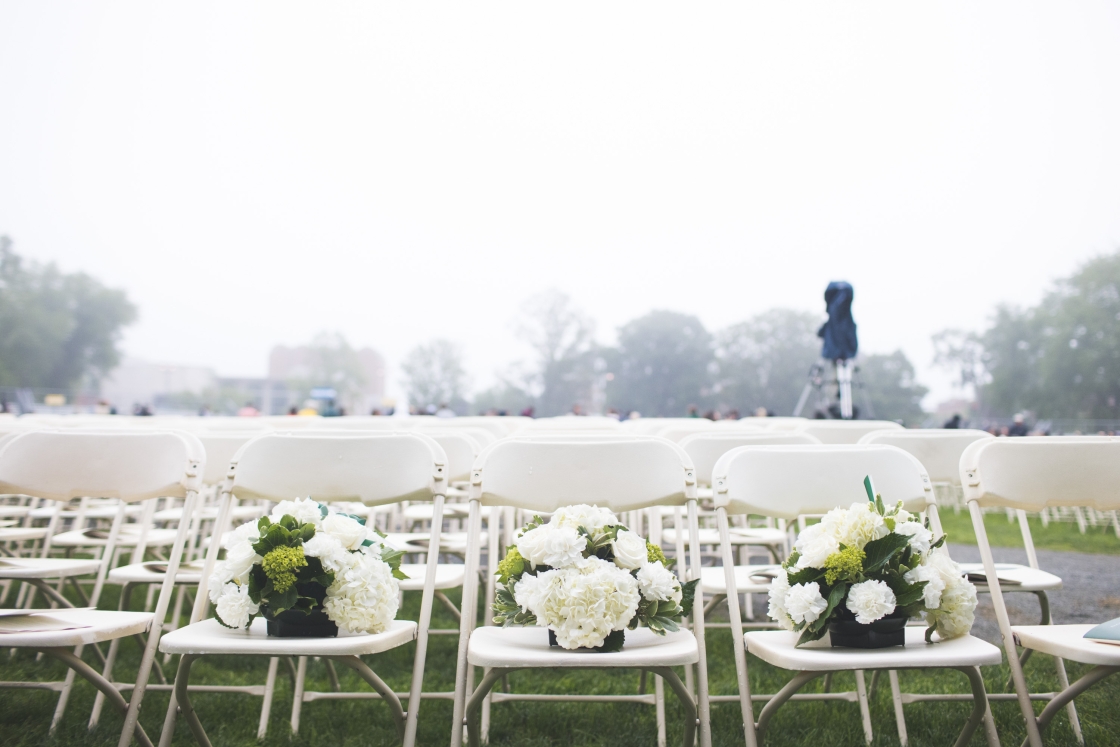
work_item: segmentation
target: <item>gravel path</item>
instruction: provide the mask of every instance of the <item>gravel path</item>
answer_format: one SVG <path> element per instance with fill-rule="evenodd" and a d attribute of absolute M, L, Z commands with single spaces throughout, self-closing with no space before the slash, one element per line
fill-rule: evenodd
<path fill-rule="evenodd" d="M 1053 623 L 1100 623 L 1120 616 L 1120 556 L 1057 551 L 1037 550 L 1040 568 L 1063 578 L 1063 589 L 1049 594 Z M 1037 598 L 1032 594 L 1007 592 L 1005 587 L 1004 597 L 1012 624 L 1037 624 L 1039 620 L 1039 608 Z M 979 598 L 976 622 L 972 632 L 977 636 L 1001 646 L 990 595 L 982 594 Z M 996 562 L 1027 564 L 1026 552 L 1019 548 L 994 547 L 993 554 Z M 978 548 L 971 545 L 949 545 L 950 554 L 957 562 L 981 562 Z"/>

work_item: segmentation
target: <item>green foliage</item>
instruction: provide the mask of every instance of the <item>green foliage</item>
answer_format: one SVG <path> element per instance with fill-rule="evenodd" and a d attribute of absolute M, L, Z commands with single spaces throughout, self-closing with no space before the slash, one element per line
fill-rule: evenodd
<path fill-rule="evenodd" d="M 718 371 L 713 388 L 716 400 L 725 406 L 737 408 L 743 413 L 751 412 L 761 406 L 776 414 L 791 414 L 796 406 L 810 368 L 818 359 L 821 345 L 816 333 L 821 321 L 817 314 L 784 309 L 772 309 L 723 330 L 716 335 L 715 355 L 718 362 Z"/>
<path fill-rule="evenodd" d="M 569 296 L 552 288 L 531 298 L 522 307 L 518 336 L 529 345 L 534 355 L 533 372 L 527 376 L 523 390 L 537 394 L 535 407 L 537 416 L 560 415 L 569 412 L 574 403 L 589 404 L 592 384 L 598 357 L 593 339 L 594 322 L 574 306 Z"/>
<path fill-rule="evenodd" d="M 851 581 L 855 580 L 862 571 L 865 557 L 864 551 L 857 547 L 844 547 L 839 551 L 826 558 L 824 566 L 826 583 L 831 586 L 841 579 Z"/>
<path fill-rule="evenodd" d="M 417 346 L 405 356 L 401 363 L 401 368 L 404 374 L 404 385 L 410 403 L 420 407 L 447 404 L 456 409 L 463 410 L 466 404 L 464 397 L 467 385 L 467 376 L 463 361 L 464 354 L 461 347 L 445 339 L 434 339 L 428 343 Z"/>
<path fill-rule="evenodd" d="M 606 357 L 614 379 L 608 382 L 606 391 L 608 403 L 623 412 L 636 410 L 647 416 L 670 416 L 683 414 L 689 404 L 704 402 L 710 393 L 710 364 L 714 362 L 711 336 L 696 316 L 669 311 L 653 311 L 621 327 L 618 334 L 618 347 Z"/>
<path fill-rule="evenodd" d="M 307 565 L 302 546 L 291 547 L 281 546 L 276 547 L 263 557 L 261 567 L 265 574 L 272 583 L 275 591 L 281 594 L 286 593 L 296 582 L 296 570 Z"/>
<path fill-rule="evenodd" d="M 136 309 L 123 292 L 107 288 L 95 279 L 83 273 L 63 273 L 53 264 L 43 266 L 25 261 L 11 250 L 11 241 L 0 236 L 0 386 L 47 387 L 69 390 L 84 382 L 96 383 L 120 362 L 118 345 L 122 329 L 137 319 Z"/>
<path fill-rule="evenodd" d="M 507 584 L 515 577 L 520 577 L 525 569 L 525 561 L 516 546 L 511 546 L 503 560 L 499 562 L 497 574 L 498 576 L 498 583 L 503 585 Z"/>
<path fill-rule="evenodd" d="M 664 567 L 669 568 L 674 561 L 670 561 L 665 555 L 661 547 L 647 540 L 646 546 L 647 548 L 647 561 L 651 563 L 656 562 L 661 562 Z"/>
<path fill-rule="evenodd" d="M 921 403 L 929 389 L 916 382 L 914 367 L 902 351 L 898 350 L 889 354 L 876 354 L 862 355 L 858 360 L 860 390 L 853 395 L 861 417 L 901 421 L 906 425 L 912 426 L 920 424 L 925 416 Z"/>

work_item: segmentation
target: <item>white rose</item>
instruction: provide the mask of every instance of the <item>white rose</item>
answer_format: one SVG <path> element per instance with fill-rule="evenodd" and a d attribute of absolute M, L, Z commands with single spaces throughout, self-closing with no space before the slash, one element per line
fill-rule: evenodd
<path fill-rule="evenodd" d="M 894 611 L 896 606 L 896 598 L 894 593 L 885 582 L 876 580 L 869 580 L 852 586 L 848 593 L 847 602 L 848 609 L 855 614 L 857 622 L 864 624 L 868 624 L 884 617 Z"/>
<path fill-rule="evenodd" d="M 785 604 L 789 615 L 794 623 L 811 623 L 817 620 L 827 607 L 827 602 L 820 593 L 820 589 L 817 581 L 806 584 L 799 584 L 791 587 L 786 597 Z"/>
<path fill-rule="evenodd" d="M 670 571 L 664 567 L 660 560 L 652 563 L 646 563 L 639 569 L 636 577 L 642 596 L 649 600 L 663 601 L 674 600 L 679 604 L 683 596 L 683 593 L 676 576 Z"/>
<path fill-rule="evenodd" d="M 548 524 L 535 528 L 521 535 L 516 541 L 519 551 L 533 566 L 546 565 L 557 568 L 571 565 L 583 559 L 583 552 L 586 547 L 586 537 L 579 534 L 575 528 Z"/>
<path fill-rule="evenodd" d="M 933 538 L 932 532 L 917 521 L 909 521 L 896 524 L 894 531 L 895 533 L 908 536 L 911 549 L 916 553 L 923 555 L 927 554 L 930 550 Z"/>
<path fill-rule="evenodd" d="M 226 553 L 226 568 L 230 579 L 236 579 L 240 582 L 247 582 L 247 575 L 254 565 L 261 562 L 263 558 L 254 551 L 251 542 L 245 541 L 232 546 Z"/>
<path fill-rule="evenodd" d="M 344 515 L 335 513 L 331 513 L 323 519 L 316 533 L 317 535 L 322 532 L 335 536 L 344 548 L 351 550 L 356 550 L 360 548 L 367 535 L 367 530 L 365 526 L 354 519 Z"/>
<path fill-rule="evenodd" d="M 839 551 L 839 542 L 836 537 L 829 533 L 823 522 L 808 527 L 800 533 L 794 546 L 800 554 L 796 565 L 798 569 L 809 567 L 822 568 L 826 558 Z"/>
<path fill-rule="evenodd" d="M 614 513 L 607 509 L 585 504 L 579 504 L 558 509 L 550 519 L 549 524 L 556 526 L 569 527 L 575 529 L 582 527 L 592 534 L 603 528 L 604 526 L 617 524 L 618 520 Z"/>
<path fill-rule="evenodd" d="M 786 606 L 787 599 L 790 587 L 786 570 L 783 567 L 768 588 L 768 598 L 769 604 L 768 615 L 784 629 L 793 630 L 794 626 Z"/>
<path fill-rule="evenodd" d="M 280 501 L 273 509 L 270 515 L 270 520 L 274 523 L 278 522 L 285 515 L 290 515 L 301 523 L 310 523 L 318 526 L 322 521 L 322 514 L 320 506 L 317 502 L 309 498 L 298 499 L 294 501 Z"/>
<path fill-rule="evenodd" d="M 260 532 L 256 520 L 242 525 L 236 528 L 224 536 L 223 546 L 228 549 L 237 544 L 244 542 L 254 543 L 260 539 Z"/>
<path fill-rule="evenodd" d="M 216 614 L 225 625 L 234 628 L 244 628 L 250 623 L 250 616 L 258 614 L 260 605 L 253 603 L 248 594 L 248 587 L 230 583 L 223 587 L 216 603 Z"/>
<path fill-rule="evenodd" d="M 628 530 L 618 530 L 615 541 L 611 543 L 614 556 L 614 561 L 619 567 L 630 570 L 642 567 L 647 561 L 648 554 L 645 540 L 637 534 Z"/>

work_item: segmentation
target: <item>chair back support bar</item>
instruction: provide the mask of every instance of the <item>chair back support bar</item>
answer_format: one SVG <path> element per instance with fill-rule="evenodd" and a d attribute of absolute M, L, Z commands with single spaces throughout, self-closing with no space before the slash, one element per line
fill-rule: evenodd
<path fill-rule="evenodd" d="M 199 489 L 205 461 L 203 445 L 194 437 L 184 432 L 92 431 L 75 429 L 63 431 L 30 431 L 22 433 L 7 441 L 0 453 L 0 493 L 29 495 L 63 502 L 86 496 L 118 499 L 128 503 L 158 497 L 185 497 L 187 492 Z"/>
<path fill-rule="evenodd" d="M 967 448 L 961 457 L 960 474 L 966 501 L 973 501 L 982 507 L 1005 507 L 1035 512 L 1053 506 L 1091 507 L 1099 511 L 1120 510 L 1120 437 L 1027 437 L 978 441 Z"/>
<path fill-rule="evenodd" d="M 827 445 L 747 446 L 735 448 L 722 456 L 713 469 L 713 490 L 716 507 L 724 507 L 729 514 L 753 513 L 791 520 L 802 514 L 822 514 L 834 508 L 868 500 L 863 484 L 864 476 L 870 476 L 877 491 L 889 506 L 901 500 L 908 511 L 923 512 L 934 500 L 931 484 L 924 468 L 916 458 L 897 447 L 881 445 Z"/>
<path fill-rule="evenodd" d="M 895 446 L 915 456 L 925 468 L 932 482 L 945 484 L 960 485 L 960 459 L 965 449 L 977 441 L 994 438 L 985 431 L 969 429 L 912 429 L 908 430 L 881 430 L 868 433 L 859 440 L 859 444 L 883 444 Z"/>
<path fill-rule="evenodd" d="M 360 501 L 370 506 L 406 500 L 432 500 L 435 495 L 445 495 L 447 487 L 447 456 L 436 441 L 419 433 L 352 433 L 333 431 L 299 431 L 292 433 L 268 433 L 255 437 L 238 451 L 231 462 L 232 492 L 239 499 L 254 498 L 278 501 L 308 496 L 320 502 Z"/>
<path fill-rule="evenodd" d="M 677 444 L 662 438 L 623 435 L 613 436 L 565 436 L 514 437 L 498 442 L 480 452 L 472 471 L 470 496 L 484 505 L 511 506 L 531 511 L 551 512 L 563 506 L 584 503 L 608 508 L 617 513 L 655 505 L 682 505 L 696 496 L 696 478 L 691 459 Z"/>

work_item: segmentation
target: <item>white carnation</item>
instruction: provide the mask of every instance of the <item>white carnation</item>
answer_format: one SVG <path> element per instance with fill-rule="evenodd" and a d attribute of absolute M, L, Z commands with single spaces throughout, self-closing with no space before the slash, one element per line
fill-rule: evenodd
<path fill-rule="evenodd" d="M 535 528 L 521 535 L 516 541 L 516 545 L 521 555 L 529 561 L 533 567 L 545 565 L 555 568 L 562 568 L 582 560 L 586 544 L 586 537 L 579 534 L 575 528 L 568 526 L 561 526 L 547 524 Z"/>
<path fill-rule="evenodd" d="M 250 599 L 248 592 L 248 586 L 240 586 L 230 583 L 221 588 L 221 592 L 216 601 L 216 613 L 219 619 L 226 625 L 233 628 L 244 628 L 249 624 L 251 616 L 259 613 L 259 606 Z"/>
<path fill-rule="evenodd" d="M 244 584 L 248 582 L 248 575 L 253 565 L 262 561 L 262 557 L 253 550 L 252 545 L 249 541 L 240 541 L 229 548 L 226 552 L 226 559 L 216 564 L 208 582 L 209 595 L 212 602 L 216 603 L 225 585 L 232 582 L 239 584 Z"/>
<path fill-rule="evenodd" d="M 612 544 L 612 549 L 614 556 L 614 561 L 619 567 L 630 570 L 637 569 L 643 566 L 647 561 L 648 554 L 645 540 L 637 534 L 628 530 L 619 530 L 615 540 Z"/>
<path fill-rule="evenodd" d="M 922 564 L 905 573 L 903 577 L 907 583 L 912 584 L 926 582 L 923 592 L 923 604 L 928 609 L 934 609 L 939 606 L 942 592 L 946 589 L 946 584 L 939 571 L 933 566 L 926 564 Z"/>
<path fill-rule="evenodd" d="M 917 521 L 907 521 L 896 524 L 894 532 L 909 537 L 909 543 L 913 552 L 923 555 L 929 553 L 933 540 L 933 536 L 932 532 Z"/>
<path fill-rule="evenodd" d="M 323 607 L 328 617 L 344 630 L 353 633 L 382 633 L 395 617 L 398 608 L 399 584 L 392 574 L 391 568 L 379 557 L 365 553 L 345 553 L 345 565 L 336 573 L 334 582 L 327 590 Z"/>
<path fill-rule="evenodd" d="M 646 562 L 638 571 L 636 577 L 642 596 L 648 600 L 665 601 L 672 600 L 679 604 L 683 597 L 683 592 L 676 576 L 672 572 L 665 568 L 661 561 Z"/>
<path fill-rule="evenodd" d="M 829 532 L 827 527 L 822 522 L 810 526 L 800 533 L 795 543 L 795 549 L 800 553 L 796 564 L 797 568 L 804 568 L 809 567 L 822 568 L 826 558 L 839 551 L 839 540 Z"/>
<path fill-rule="evenodd" d="M 768 592 L 769 605 L 768 614 L 774 620 L 783 628 L 787 630 L 794 630 L 794 625 L 786 606 L 787 598 L 790 588 L 787 572 L 783 567 L 771 583 Z"/>
<path fill-rule="evenodd" d="M 538 574 L 536 583 L 525 584 L 523 579 L 514 591 L 520 605 L 523 601 L 537 618 L 538 624 L 553 629 L 560 646 L 570 650 L 582 647 L 591 648 L 601 646 L 611 631 L 624 630 L 636 613 L 641 597 L 637 580 L 629 573 L 595 556 L 582 560 L 574 565 Z"/>
<path fill-rule="evenodd" d="M 789 615 L 794 623 L 811 623 L 818 619 L 827 607 L 827 602 L 820 593 L 819 583 L 815 582 L 800 584 L 791 587 L 786 597 L 785 605 Z"/>
<path fill-rule="evenodd" d="M 606 526 L 617 524 L 618 520 L 614 513 L 607 509 L 585 504 L 579 504 L 558 509 L 550 519 L 549 524 L 556 526 L 567 527 L 574 529 L 582 527 L 592 534 Z"/>
<path fill-rule="evenodd" d="M 336 573 L 349 563 L 348 552 L 336 536 L 322 531 L 318 531 L 311 539 L 303 544 L 304 555 L 318 558 L 325 569 Z"/>
<path fill-rule="evenodd" d="M 365 526 L 351 517 L 336 513 L 329 513 L 322 521 L 315 534 L 326 533 L 332 535 L 338 539 L 342 546 L 348 550 L 356 550 L 360 548 L 367 535 L 368 531 Z"/>
<path fill-rule="evenodd" d="M 868 580 L 852 586 L 848 593 L 847 602 L 848 609 L 855 614 L 857 622 L 864 624 L 868 624 L 884 617 L 894 611 L 896 604 L 895 594 L 885 582 L 877 580 Z"/>
<path fill-rule="evenodd" d="M 542 583 L 540 576 L 529 573 L 525 573 L 515 585 L 513 590 L 515 602 L 526 612 L 532 612 L 541 605 L 540 595 L 543 590 L 547 590 L 547 584 Z"/>
<path fill-rule="evenodd" d="M 317 502 L 309 498 L 299 499 L 292 501 L 281 501 L 273 508 L 269 518 L 274 523 L 278 522 L 284 515 L 290 515 L 301 523 L 309 523 L 319 526 L 322 521 L 322 514 L 320 506 Z"/>

